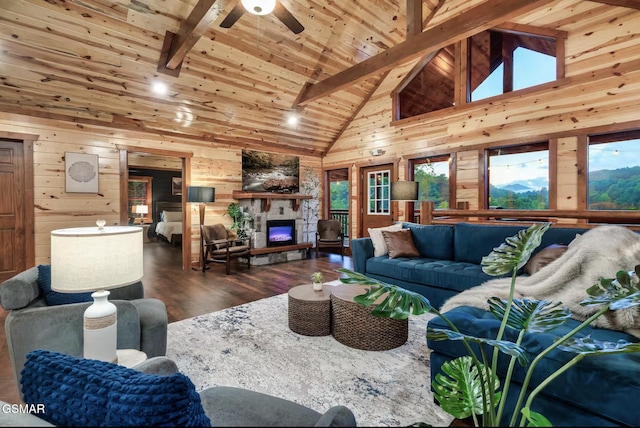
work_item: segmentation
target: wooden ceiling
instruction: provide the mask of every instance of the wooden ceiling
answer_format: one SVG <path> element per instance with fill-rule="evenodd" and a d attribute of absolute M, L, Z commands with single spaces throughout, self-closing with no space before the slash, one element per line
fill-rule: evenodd
<path fill-rule="evenodd" d="M 245 13 L 228 29 L 219 25 L 240 0 L 1 0 L 0 13 L 0 111 L 88 124 L 104 125 L 115 129 L 144 131 L 162 135 L 169 139 L 182 138 L 258 149 L 320 156 L 328 151 L 389 71 L 470 35 L 560 0 L 339 0 L 278 0 L 305 28 L 295 35 L 273 13 L 262 17 Z M 636 8 L 640 0 L 606 0 L 597 3 Z M 158 80 L 168 86 L 167 95 L 156 95 L 150 88 Z M 300 116 L 297 125 L 288 125 L 288 119 L 293 112 Z M 549 17 L 541 20 L 551 28 L 561 29 L 561 23 L 550 23 Z M 565 1 L 569 7 L 582 2 Z"/>

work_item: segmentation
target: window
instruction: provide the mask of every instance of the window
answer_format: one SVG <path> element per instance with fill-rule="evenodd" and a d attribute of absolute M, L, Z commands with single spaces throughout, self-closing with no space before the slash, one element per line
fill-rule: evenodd
<path fill-rule="evenodd" d="M 414 209 L 419 209 L 420 201 L 433 201 L 435 209 L 448 209 L 450 206 L 450 186 L 449 182 L 450 172 L 450 155 L 441 156 L 412 160 L 413 172 L 413 181 L 419 182 L 419 200 L 414 204 Z"/>
<path fill-rule="evenodd" d="M 640 210 L 640 130 L 635 131 L 622 132 L 589 137 L 588 154 L 588 179 L 587 206 L 589 210 Z"/>
<path fill-rule="evenodd" d="M 385 171 L 381 171 L 368 173 L 368 184 L 369 188 L 368 201 L 368 214 L 373 215 L 390 215 L 389 207 L 390 187 L 390 170 Z"/>
<path fill-rule="evenodd" d="M 549 159 L 548 142 L 532 144 L 499 148 L 494 148 L 487 150 L 488 165 L 487 169 L 488 185 L 488 207 L 493 208 L 533 210 L 538 209 L 549 209 Z"/>
<path fill-rule="evenodd" d="M 128 208 L 129 218 L 133 219 L 141 216 L 140 214 L 134 213 L 133 207 L 137 205 L 146 205 L 148 208 L 148 214 L 141 215 L 144 223 L 152 223 L 152 177 L 138 176 L 130 177 L 128 183 Z"/>
<path fill-rule="evenodd" d="M 546 37 L 530 34 L 508 32 L 493 30 L 488 30 L 471 37 L 469 41 L 470 63 L 469 72 L 470 92 L 469 101 L 474 101 L 556 80 L 556 40 L 550 37 Z"/>

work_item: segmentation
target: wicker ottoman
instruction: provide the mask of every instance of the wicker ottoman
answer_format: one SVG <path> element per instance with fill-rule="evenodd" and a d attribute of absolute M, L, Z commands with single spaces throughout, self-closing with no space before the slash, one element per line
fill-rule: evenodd
<path fill-rule="evenodd" d="M 330 305 L 330 287 L 324 286 L 322 291 L 314 291 L 311 284 L 304 284 L 290 289 L 288 293 L 288 318 L 289 328 L 296 333 L 309 336 L 325 336 L 331 334 L 331 325 L 330 318 L 331 314 Z"/>
<path fill-rule="evenodd" d="M 345 345 L 357 349 L 377 351 L 393 349 L 404 344 L 408 338 L 408 319 L 402 320 L 396 320 L 376 317 L 370 314 L 373 307 L 364 307 L 354 302 L 353 297 L 364 293 L 367 286 L 348 284 L 332 287 L 331 302 L 331 330 L 335 339 Z"/>

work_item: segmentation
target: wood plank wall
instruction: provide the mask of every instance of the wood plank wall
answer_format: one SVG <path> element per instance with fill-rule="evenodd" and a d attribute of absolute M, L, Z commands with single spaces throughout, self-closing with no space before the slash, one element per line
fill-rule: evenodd
<path fill-rule="evenodd" d="M 108 226 L 119 224 L 120 210 L 119 152 L 117 146 L 163 149 L 177 151 L 192 152 L 190 185 L 212 186 L 216 188 L 216 201 L 207 205 L 205 224 L 222 223 L 231 225 L 231 219 L 224 214 L 229 203 L 233 202 L 232 191 L 241 189 L 241 148 L 204 142 L 195 146 L 192 141 L 165 139 L 157 135 L 122 131 L 85 125 L 77 126 L 71 123 L 0 113 L 0 131 L 35 134 L 40 136 L 34 145 L 35 242 L 35 265 L 50 263 L 50 231 L 60 228 L 93 226 L 97 218 L 106 218 Z M 98 154 L 99 158 L 99 194 L 65 193 L 64 158 L 65 152 Z M 199 217 L 197 204 L 186 204 L 191 214 L 191 234 L 194 238 L 191 244 L 191 261 L 197 264 L 199 252 Z M 154 156 L 144 157 L 133 155 L 133 162 L 139 166 L 142 162 L 147 167 L 167 168 L 182 167 L 174 160 Z M 321 160 L 316 157 L 300 156 L 301 167 L 310 166 L 320 175 Z"/>
<path fill-rule="evenodd" d="M 640 11 L 623 8 L 600 14 L 580 13 L 582 4 L 577 2 L 574 19 L 564 21 L 562 29 L 569 31 L 566 46 L 566 75 L 564 79 L 514 94 L 507 94 L 396 122 L 392 121 L 391 93 L 414 64 L 408 64 L 390 73 L 323 160 L 325 169 L 348 166 L 357 178 L 360 168 L 401 159 L 405 160 L 452 152 L 457 159 L 456 185 L 457 201 L 468 202 L 471 209 L 481 208 L 484 199 L 483 176 L 484 148 L 556 139 L 558 143 L 556 170 L 557 180 L 556 205 L 558 209 L 578 209 L 585 190 L 579 187 L 580 157 L 585 155 L 586 133 L 640 128 L 640 38 L 636 37 L 634 28 L 640 28 Z M 518 20 L 518 24 L 528 24 L 534 20 L 544 21 L 544 13 L 548 13 L 550 23 L 558 18 L 548 11 L 541 11 Z M 357 236 L 358 207 L 352 198 L 352 236 Z M 386 152 L 384 157 L 371 158 L 368 152 L 374 148 L 383 148 Z M 362 192 L 352 181 L 352 196 Z"/>

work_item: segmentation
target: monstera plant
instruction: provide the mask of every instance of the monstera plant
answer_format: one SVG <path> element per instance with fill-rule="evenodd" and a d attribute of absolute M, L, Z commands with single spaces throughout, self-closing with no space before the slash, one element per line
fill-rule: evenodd
<path fill-rule="evenodd" d="M 546 223 L 533 225 L 515 235 L 482 259 L 483 272 L 493 276 L 511 274 L 510 292 L 508 300 L 489 298 L 490 312 L 502 322 L 495 338 L 481 338 L 462 334 L 446 316 L 433 307 L 424 296 L 343 268 L 336 270 L 346 275 L 341 281 L 348 284 L 353 283 L 371 285 L 365 293 L 355 297 L 355 301 L 364 306 L 370 306 L 381 297 L 386 296 L 371 312 L 375 316 L 404 320 L 411 314 L 418 315 L 430 312 L 441 317 L 451 329 L 427 329 L 427 339 L 462 341 L 468 354 L 444 363 L 433 384 L 434 396 L 442 408 L 455 418 L 462 419 L 472 417 L 475 426 L 551 426 L 550 421 L 542 415 L 531 410 L 532 401 L 546 385 L 587 356 L 606 353 L 610 354 L 636 352 L 640 351 L 640 343 L 623 342 L 607 343 L 598 341 L 590 337 L 576 337 L 577 333 L 608 311 L 640 305 L 640 291 L 639 287 L 640 265 L 635 267 L 635 272 L 618 271 L 615 278 L 604 278 L 587 290 L 589 297 L 579 303 L 584 306 L 599 306 L 593 315 L 542 351 L 529 362 L 527 349 L 520 344 L 525 333 L 531 331 L 542 332 L 551 330 L 571 319 L 571 312 L 558 302 L 513 299 L 518 270 L 525 265 L 550 225 Z M 537 364 L 543 357 L 556 348 L 573 353 L 574 357 L 530 391 L 529 383 Z M 502 421 L 515 362 L 527 367 L 526 376 L 509 421 Z M 502 352 L 510 359 L 505 379 L 500 379 L 497 374 L 498 357 Z M 506 327 L 521 331 L 514 343 L 503 338 Z M 472 344 L 493 348 L 493 352 L 480 352 Z M 422 422 L 415 425 L 429 426 Z"/>

